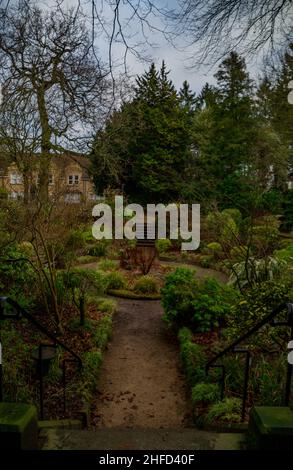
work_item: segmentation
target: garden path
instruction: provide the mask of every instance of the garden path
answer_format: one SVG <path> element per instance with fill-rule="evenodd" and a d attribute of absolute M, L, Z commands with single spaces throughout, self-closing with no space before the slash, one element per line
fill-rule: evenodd
<path fill-rule="evenodd" d="M 167 329 L 162 320 L 163 311 L 159 301 L 143 301 L 118 299 L 118 311 L 114 317 L 113 332 L 113 338 L 104 357 L 101 373 L 99 391 L 94 406 L 93 419 L 96 427 L 151 428 L 181 428 L 191 425 L 191 409 L 187 399 L 185 379 L 180 368 L 179 353 L 176 338 Z"/>

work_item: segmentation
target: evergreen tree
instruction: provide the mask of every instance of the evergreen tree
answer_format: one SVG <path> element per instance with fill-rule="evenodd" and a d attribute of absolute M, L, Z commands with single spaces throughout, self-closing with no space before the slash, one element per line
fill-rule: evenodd
<path fill-rule="evenodd" d="M 201 94 L 202 106 L 205 111 L 204 121 L 200 118 L 196 120 L 197 133 L 206 134 L 201 140 L 198 164 L 205 179 L 200 184 L 209 188 L 209 197 L 218 201 L 224 206 L 233 206 L 233 199 L 237 193 L 237 186 L 246 187 L 243 181 L 253 157 L 253 143 L 255 139 L 255 118 L 253 100 L 253 88 L 243 59 L 234 52 L 222 62 L 215 76 L 217 83 L 216 87 L 205 86 Z M 199 128 L 204 124 L 207 129 Z"/>
<path fill-rule="evenodd" d="M 182 87 L 179 91 L 179 96 L 181 105 L 189 114 L 193 114 L 196 109 L 198 105 L 198 99 L 196 98 L 196 94 L 191 91 L 189 83 L 185 80 L 183 83 Z"/>
<path fill-rule="evenodd" d="M 190 126 L 188 125 L 187 112 L 182 106 L 173 84 L 169 79 L 164 61 L 161 68 L 158 72 L 154 64 L 141 76 L 137 78 L 134 99 L 122 108 L 121 111 L 112 116 L 104 131 L 96 136 L 92 154 L 93 168 L 96 184 L 99 189 L 106 184 L 116 188 L 121 186 L 130 199 L 143 203 L 154 202 L 167 202 L 180 200 L 187 176 L 185 170 L 190 159 Z M 106 165 L 100 163 L 106 160 L 109 167 L 108 175 Z"/>

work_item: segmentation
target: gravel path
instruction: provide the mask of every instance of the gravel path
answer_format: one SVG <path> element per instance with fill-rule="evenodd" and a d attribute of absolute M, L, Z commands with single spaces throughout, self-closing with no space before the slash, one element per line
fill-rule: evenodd
<path fill-rule="evenodd" d="M 166 328 L 161 318 L 163 312 L 159 301 L 138 301 L 118 299 L 119 308 L 114 318 L 114 328 L 112 340 L 104 357 L 100 381 L 99 392 L 94 407 L 94 423 L 98 427 L 149 428 L 182 428 L 191 425 L 191 417 L 190 408 L 187 398 L 185 379 L 180 369 L 180 364 L 178 346 L 176 340 Z"/>

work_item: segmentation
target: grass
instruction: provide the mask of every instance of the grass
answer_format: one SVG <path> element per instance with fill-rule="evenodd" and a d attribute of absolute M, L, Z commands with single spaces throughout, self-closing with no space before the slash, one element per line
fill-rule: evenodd
<path fill-rule="evenodd" d="M 125 289 L 108 289 L 107 293 L 115 297 L 138 300 L 160 300 L 161 298 L 160 294 L 142 294 L 136 293 L 133 291 Z"/>

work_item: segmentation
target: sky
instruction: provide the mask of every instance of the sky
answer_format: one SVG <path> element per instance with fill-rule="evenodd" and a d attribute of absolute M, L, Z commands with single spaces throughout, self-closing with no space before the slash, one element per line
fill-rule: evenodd
<path fill-rule="evenodd" d="M 142 33 L 142 29 L 137 18 L 133 18 L 126 27 L 127 20 L 133 12 L 127 4 L 128 0 L 120 0 L 120 19 L 124 31 L 128 45 L 135 46 L 135 52 L 139 52 L 139 57 L 129 52 L 127 59 L 127 67 L 129 75 L 133 77 L 138 74 L 142 74 L 149 67 L 150 63 L 141 59 L 141 55 L 146 56 L 159 67 L 164 59 L 170 72 L 169 76 L 178 90 L 182 86 L 184 79 L 188 81 L 193 91 L 199 93 L 206 82 L 211 84 L 215 83 L 214 75 L 219 64 L 212 67 L 199 67 L 191 69 L 189 59 L 191 53 L 196 52 L 195 46 L 191 49 L 185 49 L 189 36 L 177 38 L 176 47 L 165 39 L 163 34 L 158 30 L 162 30 L 166 26 L 162 16 L 157 14 L 149 16 L 149 22 L 155 29 L 148 28 L 145 24 L 145 38 Z M 95 0 L 96 14 L 103 16 L 103 23 L 109 36 L 112 32 L 113 7 L 109 6 L 110 0 Z M 79 3 L 87 20 L 89 31 L 92 32 L 92 0 L 58 0 L 64 8 L 76 8 Z M 95 20 L 95 44 L 98 49 L 98 54 L 106 63 L 109 58 L 109 40 L 99 28 L 99 23 Z M 114 71 L 115 76 L 124 71 L 124 66 L 122 65 L 125 48 L 120 42 L 114 41 L 111 57 L 114 65 Z M 177 9 L 179 0 L 152 0 L 157 7 L 163 9 Z M 256 79 L 260 72 L 261 67 L 260 60 L 247 64 L 252 77 Z M 56 0 L 33 0 L 41 8 L 50 10 L 56 4 Z M 135 6 L 139 1 L 143 4 L 149 0 L 131 0 L 128 2 Z M 10 0 L 10 4 L 19 2 L 17 0 Z M 117 26 L 114 37 L 117 33 Z M 116 4 L 112 0 L 112 5 Z"/>
<path fill-rule="evenodd" d="M 132 46 L 140 44 L 134 48 L 141 55 L 147 56 L 149 60 L 153 60 L 158 67 L 161 65 L 162 60 L 165 60 L 167 67 L 170 71 L 170 77 L 178 90 L 185 79 L 189 82 L 192 90 L 199 93 L 206 82 L 212 84 L 216 81 L 213 76 L 217 69 L 218 64 L 212 68 L 210 67 L 202 67 L 190 69 L 190 62 L 188 59 L 190 55 L 195 49 L 188 50 L 184 47 L 188 38 L 177 38 L 176 47 L 166 40 L 161 32 L 148 28 L 145 24 L 145 38 L 143 36 L 141 27 L 137 19 L 132 19 L 129 23 L 129 27 L 123 27 L 128 44 Z M 149 66 L 149 62 L 141 60 L 129 51 L 127 58 L 127 63 L 128 73 L 132 76 L 143 73 Z M 106 1 L 100 0 L 96 0 L 97 12 L 102 15 L 104 19 L 108 33 L 112 34 L 113 7 L 111 10 Z M 113 46 L 111 57 L 115 65 L 113 73 L 117 74 L 124 71 L 124 66 L 122 65 L 125 48 L 121 43 L 116 42 Z M 100 56 L 106 61 L 108 61 L 109 51 L 109 41 L 105 36 L 98 31 L 98 23 L 96 20 L 96 37 L 95 44 L 98 48 Z M 82 9 L 88 20 L 89 29 L 92 28 L 92 0 L 81 0 Z M 161 8 L 174 8 L 178 7 L 177 0 L 153 0 L 156 5 Z M 121 4 L 120 17 L 121 24 L 125 24 L 132 12 L 122 0 Z M 162 18 L 155 15 L 149 17 L 150 24 L 159 30 L 163 29 L 165 25 Z M 257 78 L 260 66 L 256 64 L 249 63 L 248 68 L 253 78 Z M 76 8 L 79 0 L 63 0 L 63 6 L 72 7 Z M 56 0 L 39 0 L 37 5 L 42 5 L 49 8 Z M 131 0 L 131 4 L 135 4 L 140 0 Z"/>

